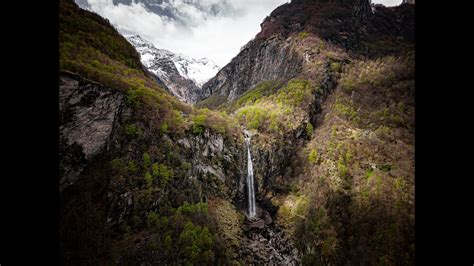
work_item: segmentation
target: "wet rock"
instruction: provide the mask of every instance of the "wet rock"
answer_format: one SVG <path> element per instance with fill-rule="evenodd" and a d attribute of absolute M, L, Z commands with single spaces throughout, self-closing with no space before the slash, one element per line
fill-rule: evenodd
<path fill-rule="evenodd" d="M 266 211 L 264 211 L 263 213 L 263 217 L 262 215 L 264 222 L 265 220 L 265 225 L 268 225 L 272 223 L 273 221 L 270 214 Z"/>
<path fill-rule="evenodd" d="M 250 228 L 254 228 L 263 229 L 265 226 L 265 221 L 261 219 L 258 220 L 249 224 Z"/>

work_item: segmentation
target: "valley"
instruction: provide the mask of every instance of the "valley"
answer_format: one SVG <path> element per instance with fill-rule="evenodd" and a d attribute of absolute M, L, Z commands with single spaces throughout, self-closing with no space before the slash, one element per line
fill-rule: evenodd
<path fill-rule="evenodd" d="M 139 36 L 124 37 L 105 19 L 80 7 L 71 0 L 60 0 L 60 71 L 59 75 L 60 123 L 60 192 L 61 198 L 60 233 L 62 260 L 65 264 L 218 265 L 414 265 L 415 100 L 414 4 L 405 3 L 395 7 L 372 5 L 366 0 L 295 0 L 277 7 L 261 24 L 261 31 L 224 67 L 220 68 L 210 61 L 189 58 L 158 48 Z"/>

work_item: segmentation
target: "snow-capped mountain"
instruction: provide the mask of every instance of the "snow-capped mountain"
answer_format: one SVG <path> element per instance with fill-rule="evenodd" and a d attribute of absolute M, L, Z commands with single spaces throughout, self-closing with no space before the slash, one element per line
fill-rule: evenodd
<path fill-rule="evenodd" d="M 180 54 L 176 54 L 168 50 L 156 48 L 152 43 L 137 35 L 126 37 L 129 42 L 134 46 L 141 56 L 141 61 L 145 67 L 162 81 L 174 95 L 183 101 L 190 103 L 194 103 L 202 98 L 202 85 L 215 75 L 219 71 L 219 67 L 207 58 L 196 59 Z"/>
<path fill-rule="evenodd" d="M 180 55 L 176 55 L 172 59 L 181 75 L 190 79 L 194 81 L 198 87 L 200 87 L 211 78 L 216 75 L 220 68 L 214 63 L 207 58 L 195 59 L 186 56 Z"/>

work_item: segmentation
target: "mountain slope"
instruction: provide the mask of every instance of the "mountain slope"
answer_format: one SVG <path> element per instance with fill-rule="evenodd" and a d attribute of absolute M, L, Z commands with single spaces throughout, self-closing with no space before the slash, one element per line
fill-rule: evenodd
<path fill-rule="evenodd" d="M 226 66 L 204 86 L 211 96 L 197 105 L 216 108 L 227 112 L 245 127 L 255 131 L 253 155 L 257 158 L 254 164 L 257 188 L 257 202 L 272 213 L 275 223 L 283 227 L 296 243 L 304 265 L 365 265 L 369 264 L 410 265 L 414 262 L 414 69 L 413 17 L 414 6 L 406 4 L 392 8 L 376 6 L 373 13 L 350 1 L 294 1 L 277 8 L 262 24 L 262 31 Z"/>
<path fill-rule="evenodd" d="M 138 53 L 108 22 L 97 15 L 79 8 L 73 1 L 61 0 L 60 5 L 60 62 L 59 85 L 60 107 L 60 194 L 61 198 L 60 235 L 61 261 L 65 264 L 134 264 L 140 262 L 164 261 L 171 264 L 198 263 L 208 263 L 212 262 L 228 264 L 231 250 L 222 250 L 222 243 L 228 243 L 218 235 L 215 217 L 208 212 L 207 199 L 216 198 L 225 203 L 230 201 L 244 189 L 238 187 L 243 182 L 240 165 L 243 149 L 238 138 L 238 129 L 229 117 L 209 110 L 196 110 L 173 97 L 160 87 L 140 63 Z M 199 234 L 199 239 L 185 237 Z M 170 241 L 182 240 L 170 246 Z"/>
<path fill-rule="evenodd" d="M 206 83 L 203 87 L 204 93 L 210 97 L 197 105 L 215 108 L 223 103 L 232 101 L 242 95 L 245 91 L 263 81 L 279 79 L 286 82 L 302 71 L 302 64 L 307 62 L 309 57 L 319 52 L 323 47 L 296 51 L 293 44 L 295 39 L 288 38 L 296 32 L 301 33 L 301 39 L 310 34 L 318 36 L 321 40 L 345 50 L 353 56 L 378 56 L 396 53 L 408 49 L 413 41 L 414 31 L 414 18 L 412 5 L 405 4 L 398 7 L 390 8 L 379 5 L 375 7 L 374 11 L 367 9 L 368 1 L 294 1 L 276 8 L 261 24 L 261 30 L 252 41 L 248 43 L 232 61 L 220 70 L 217 75 Z"/>
<path fill-rule="evenodd" d="M 158 49 L 151 43 L 145 40 L 139 36 L 135 35 L 126 38 L 137 50 L 141 56 L 141 61 L 146 68 L 160 79 L 171 92 L 182 101 L 189 103 L 193 103 L 203 98 L 201 90 L 202 84 L 213 76 L 217 72 L 219 68 L 209 60 L 204 58 L 200 59 L 193 59 L 182 55 L 178 55 L 163 49 Z"/>

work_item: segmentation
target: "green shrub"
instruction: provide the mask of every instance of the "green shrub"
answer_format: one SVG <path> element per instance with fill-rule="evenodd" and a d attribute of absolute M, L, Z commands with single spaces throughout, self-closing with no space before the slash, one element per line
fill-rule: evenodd
<path fill-rule="evenodd" d="M 148 170 L 145 174 L 145 178 L 144 176 L 145 182 L 146 180 L 147 187 L 151 187 L 153 184 L 154 179 L 152 175 L 151 175 L 149 171 Z"/>
<path fill-rule="evenodd" d="M 141 101 L 141 97 L 143 97 L 145 91 L 131 88 L 129 88 L 126 93 L 126 102 L 129 106 L 133 107 L 137 107 L 140 105 Z"/>
<path fill-rule="evenodd" d="M 201 135 L 204 131 L 204 125 L 206 120 L 206 116 L 204 115 L 195 115 L 197 116 L 192 116 L 192 118 L 193 126 L 192 124 L 194 134 Z"/>
<path fill-rule="evenodd" d="M 213 242 L 213 236 L 209 231 L 208 227 L 203 227 L 195 224 L 189 221 L 185 224 L 184 228 L 179 237 L 179 243 L 181 248 L 181 252 L 182 258 L 185 258 L 185 263 L 212 264 L 214 261 L 214 254 L 212 250 Z"/>
<path fill-rule="evenodd" d="M 335 72 L 340 73 L 342 70 L 342 65 L 340 63 L 336 62 L 331 62 L 330 64 L 330 68 L 332 72 Z"/>
<path fill-rule="evenodd" d="M 135 161 L 131 160 L 132 161 L 129 161 L 127 168 L 127 170 L 128 172 L 133 174 L 137 172 L 137 167 Z"/>
<path fill-rule="evenodd" d="M 345 177 L 347 173 L 348 169 L 346 164 L 341 160 L 339 160 L 337 165 L 338 167 L 339 174 L 341 177 Z"/>
<path fill-rule="evenodd" d="M 318 158 L 317 150 L 315 149 L 313 149 L 308 156 L 308 161 L 312 164 L 316 163 Z"/>
<path fill-rule="evenodd" d="M 257 129 L 262 125 L 264 121 L 266 121 L 268 116 L 266 115 L 268 114 L 267 110 L 263 107 L 259 105 L 253 105 L 251 106 L 247 106 L 240 109 L 239 110 L 237 114 L 239 121 L 243 121 L 246 126 L 251 129 Z"/>
<path fill-rule="evenodd" d="M 371 168 L 367 169 L 367 170 L 364 177 L 365 177 L 366 180 L 369 180 L 372 176 L 374 172 L 373 168 L 369 167 Z"/>
<path fill-rule="evenodd" d="M 396 190 L 401 190 L 403 189 L 405 185 L 405 181 L 402 179 L 404 178 L 398 177 L 395 181 L 394 185 Z"/>
<path fill-rule="evenodd" d="M 369 192 L 368 189 L 364 188 L 360 190 L 360 194 L 361 196 L 364 200 L 367 200 L 369 196 Z"/>
<path fill-rule="evenodd" d="M 125 174 L 126 170 L 127 170 L 127 166 L 126 165 L 122 159 L 115 159 L 111 161 L 111 168 L 119 174 L 121 175 Z"/>
<path fill-rule="evenodd" d="M 173 241 L 171 235 L 166 235 L 166 236 L 164 240 L 164 246 L 167 251 L 170 251 L 172 249 Z"/>
<path fill-rule="evenodd" d="M 309 81 L 296 79 L 291 79 L 285 87 L 282 88 L 278 91 L 276 99 L 277 103 L 281 103 L 286 104 L 292 106 L 299 106 L 303 103 L 308 103 L 312 101 L 312 92 L 314 89 L 312 85 L 311 85 Z"/>
<path fill-rule="evenodd" d="M 130 138 L 137 138 L 141 133 L 140 129 L 135 125 L 133 124 L 129 124 L 125 126 L 125 134 Z"/>
<path fill-rule="evenodd" d="M 304 32 L 300 32 L 298 35 L 299 38 L 303 40 L 304 39 L 310 35 L 310 33 L 303 31 Z"/>
<path fill-rule="evenodd" d="M 325 49 L 325 45 L 323 41 L 320 41 L 318 48 L 319 52 L 320 50 L 324 50 Z"/>
<path fill-rule="evenodd" d="M 149 227 L 156 226 L 159 222 L 159 216 L 156 212 L 152 211 L 147 215 L 147 217 L 146 222 Z"/>
<path fill-rule="evenodd" d="M 208 207 L 207 203 L 203 202 L 198 202 L 194 204 L 191 204 L 186 201 L 181 205 L 181 206 L 177 208 L 176 212 L 188 215 L 197 214 L 203 214 L 207 215 L 208 213 Z"/>
<path fill-rule="evenodd" d="M 353 157 L 353 155 L 351 151 L 351 150 L 348 149 L 345 154 L 345 155 L 344 159 L 346 163 L 350 163 Z"/>
<path fill-rule="evenodd" d="M 345 80 L 342 80 L 341 83 L 343 91 L 347 92 L 345 93 L 350 93 L 355 90 L 355 86 L 353 81 L 349 79 Z"/>
<path fill-rule="evenodd" d="M 231 103 L 228 108 L 231 111 L 235 110 L 236 108 L 255 103 L 259 100 L 274 93 L 283 83 L 276 81 L 265 81 L 258 84 L 253 88 L 247 91 L 237 100 Z"/>
<path fill-rule="evenodd" d="M 281 85 L 281 83 L 273 81 L 262 83 L 252 90 L 247 92 L 244 96 L 235 102 L 230 109 L 241 106 L 234 114 L 240 124 L 250 129 L 256 129 L 263 132 L 268 131 L 275 134 L 279 134 L 293 128 L 296 124 L 295 117 L 299 116 L 312 100 L 314 88 L 309 81 L 293 79 L 288 82 L 285 86 L 277 90 Z M 308 127 L 308 131 L 311 129 L 312 125 Z"/>
<path fill-rule="evenodd" d="M 161 133 L 169 133 L 169 127 L 167 122 L 164 122 L 161 127 L 160 129 Z"/>
<path fill-rule="evenodd" d="M 355 120 L 358 116 L 358 114 L 356 110 L 354 108 L 352 102 L 347 101 L 342 99 L 344 98 L 338 97 L 337 96 L 335 106 L 335 110 L 340 114 L 346 117 L 351 120 Z"/>
<path fill-rule="evenodd" d="M 143 166 L 146 170 L 151 164 L 151 160 L 150 155 L 146 152 L 144 153 L 143 154 L 142 158 L 143 162 Z"/>
<path fill-rule="evenodd" d="M 152 171 L 153 177 L 159 178 L 161 184 L 163 185 L 167 185 L 171 179 L 173 175 L 173 171 L 166 166 L 167 165 L 155 163 L 152 166 Z"/>
<path fill-rule="evenodd" d="M 164 118 L 160 127 L 160 132 L 164 134 L 166 133 L 170 133 L 179 134 L 183 133 L 187 126 L 187 122 L 183 116 L 183 112 L 178 110 L 172 110 L 174 109 L 169 110 L 169 107 L 166 107 L 164 111 L 165 111 Z"/>
<path fill-rule="evenodd" d="M 309 122 L 308 122 L 306 126 L 306 132 L 309 137 L 311 137 L 313 133 L 313 129 L 314 129 L 312 124 Z"/>

